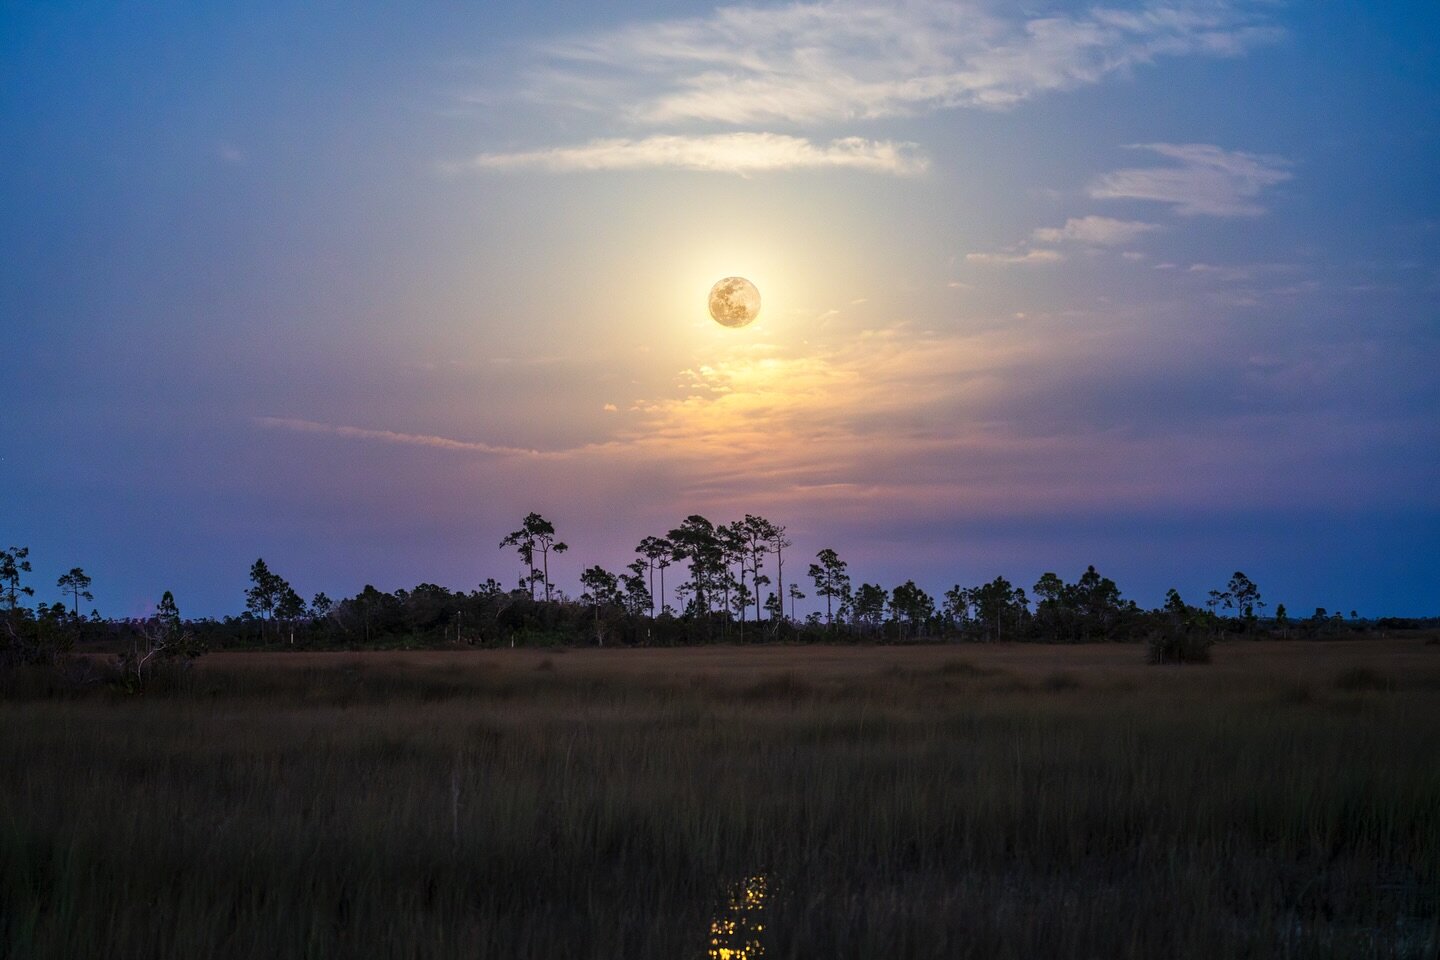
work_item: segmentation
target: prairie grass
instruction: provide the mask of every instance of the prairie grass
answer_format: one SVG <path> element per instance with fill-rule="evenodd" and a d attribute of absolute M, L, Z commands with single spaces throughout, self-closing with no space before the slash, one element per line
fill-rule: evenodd
<path fill-rule="evenodd" d="M 1431 957 L 1440 944 L 1440 650 L 1416 642 L 1222 644 L 1211 666 L 1145 666 L 1141 647 L 953 648 L 804 648 L 213 656 L 163 694 L 54 697 L 43 684 L 16 685 L 0 707 L 0 955 L 15 957 L 267 957 L 698 958 L 744 948 L 748 957 Z"/>

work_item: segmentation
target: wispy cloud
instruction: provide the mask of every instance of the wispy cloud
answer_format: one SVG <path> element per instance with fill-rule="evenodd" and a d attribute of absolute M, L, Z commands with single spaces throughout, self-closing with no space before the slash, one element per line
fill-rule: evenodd
<path fill-rule="evenodd" d="M 953 107 L 1003 108 L 1045 93 L 1089 85 L 1165 56 L 1236 56 L 1281 35 L 1264 14 L 1233 3 L 1149 5 L 1132 10 L 1094 9 L 1071 15 L 1023 16 L 973 0 L 919 0 L 903 4 L 841 0 L 768 7 L 741 5 L 720 7 L 707 17 L 651 22 L 547 45 L 531 73 L 528 93 L 535 99 L 593 109 L 647 126 L 699 122 L 745 125 L 772 122 L 811 124 L 901 115 Z"/>
<path fill-rule="evenodd" d="M 232 165 L 240 165 L 245 163 L 247 159 L 246 155 L 236 146 L 227 142 L 221 142 L 215 146 L 215 156 L 224 163 Z"/>
<path fill-rule="evenodd" d="M 521 152 L 480 154 L 469 163 L 472 168 L 498 170 L 536 169 L 553 172 L 656 169 L 663 168 L 742 174 L 802 169 L 848 169 L 903 176 L 924 173 L 929 161 L 914 144 L 849 137 L 818 144 L 800 137 L 770 133 L 738 132 L 703 136 L 658 135 L 639 139 L 613 138 L 593 140 L 583 145 Z"/>
<path fill-rule="evenodd" d="M 503 456 L 542 456 L 541 452 L 531 449 L 509 447 L 423 434 L 415 434 L 331 424 L 301 419 L 273 417 L 256 417 L 254 422 L 263 428 L 313 434 L 326 434 L 352 439 Z"/>
<path fill-rule="evenodd" d="M 1065 255 L 1056 250 L 1044 248 L 1034 248 L 1019 252 L 1010 252 L 994 253 L 978 252 L 966 254 L 966 262 L 984 265 L 1001 266 L 1024 265 L 1059 262 L 1065 259 Z"/>
<path fill-rule="evenodd" d="M 1207 276 L 1224 282 L 1251 282 L 1263 277 L 1269 276 L 1294 274 L 1300 269 L 1297 265 L 1284 263 L 1256 263 L 1221 265 L 1199 262 L 1188 265 L 1186 273 Z"/>
<path fill-rule="evenodd" d="M 1266 209 L 1255 201 L 1264 189 L 1291 179 L 1287 161 L 1280 157 L 1225 150 L 1213 144 L 1130 144 L 1131 149 L 1147 150 L 1176 161 L 1175 165 L 1122 169 L 1103 175 L 1089 189 L 1089 196 L 1099 199 L 1136 199 L 1173 204 L 1178 214 L 1230 217 L 1261 215 Z"/>
<path fill-rule="evenodd" d="M 1129 243 L 1144 234 L 1160 229 L 1157 224 L 1135 221 L 1127 221 L 1093 215 L 1080 218 L 1069 218 L 1062 227 L 1037 228 L 1032 234 L 1032 239 L 1045 243 L 1075 242 L 1097 246 L 1116 246 Z"/>

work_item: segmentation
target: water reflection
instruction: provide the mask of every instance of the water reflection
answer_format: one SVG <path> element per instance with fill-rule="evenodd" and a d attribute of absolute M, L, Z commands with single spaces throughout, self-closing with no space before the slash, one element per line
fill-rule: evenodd
<path fill-rule="evenodd" d="M 710 938 L 707 956 L 711 960 L 754 960 L 765 956 L 763 937 L 765 926 L 765 910 L 769 880 L 764 874 L 749 877 L 729 889 L 724 905 L 710 925 Z"/>

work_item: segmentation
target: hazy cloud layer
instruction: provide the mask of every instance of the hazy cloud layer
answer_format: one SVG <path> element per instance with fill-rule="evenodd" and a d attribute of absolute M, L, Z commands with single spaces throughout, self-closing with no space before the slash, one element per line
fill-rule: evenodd
<path fill-rule="evenodd" d="M 1126 221 L 1094 215 L 1080 218 L 1069 218 L 1062 227 L 1038 228 L 1032 234 L 1032 239 L 1045 243 L 1075 242 L 1097 246 L 1115 246 L 1129 243 L 1144 234 L 1160 229 L 1156 224 L 1134 221 Z"/>
<path fill-rule="evenodd" d="M 965 260 L 970 263 L 993 266 L 1008 266 L 1062 262 L 1066 257 L 1058 251 L 1044 248 L 1034 248 L 1019 252 L 1006 252 L 998 253 L 976 252 L 966 254 Z"/>
<path fill-rule="evenodd" d="M 1237 451 L 1259 463 L 1317 463 L 1348 445 L 1384 442 L 1350 423 L 1350 385 L 1371 375 L 1373 360 L 1314 350 L 1303 358 L 1225 366 L 1218 361 L 1238 346 L 1227 336 L 1137 343 L 1133 330 L 1154 320 L 1094 316 L 1078 331 L 1069 321 L 1039 320 L 974 332 L 922 330 L 906 324 L 864 330 L 800 348 L 758 344 L 680 373 L 672 393 L 636 402 L 633 420 L 602 442 L 564 454 L 601 472 L 623 465 L 647 471 L 665 464 L 678 501 L 704 503 L 753 498 L 771 504 L 821 502 L 863 510 L 879 496 L 897 513 L 938 509 L 945 502 L 1024 508 L 1065 504 L 1216 503 L 1252 482 L 1245 495 L 1263 500 L 1275 494 L 1263 469 L 1241 481 L 1230 468 Z M 1285 495 L 1294 498 L 1324 496 L 1328 481 L 1317 477 L 1315 485 L 1296 484 Z"/>
<path fill-rule="evenodd" d="M 1151 143 L 1130 145 L 1131 149 L 1147 150 L 1178 162 L 1167 166 L 1121 169 L 1100 177 L 1089 189 L 1090 196 L 1099 199 L 1135 199 L 1173 204 L 1176 212 L 1183 215 L 1203 215 L 1227 217 L 1260 215 L 1266 209 L 1255 201 L 1264 189 L 1291 179 L 1287 161 L 1278 157 L 1225 150 L 1215 145 Z"/>
<path fill-rule="evenodd" d="M 253 421 L 263 428 L 302 433 L 327 434 L 352 439 L 500 456 L 540 456 L 536 450 L 494 445 L 479 442 L 459 440 L 436 435 L 416 434 L 332 424 L 296 418 L 260 417 Z"/>
<path fill-rule="evenodd" d="M 896 175 L 916 175 L 927 169 L 928 159 L 912 144 L 850 137 L 819 144 L 800 137 L 768 133 L 739 132 L 705 136 L 658 135 L 640 139 L 613 138 L 592 140 L 584 145 L 522 152 L 481 154 L 470 163 L 473 168 L 499 170 L 536 169 L 555 172 L 610 170 L 677 169 L 742 174 L 801 169 L 848 169 Z"/>
<path fill-rule="evenodd" d="M 620 114 L 631 122 L 653 126 L 695 121 L 741 125 L 769 122 L 812 124 L 901 115 L 952 107 L 1003 108 L 1040 94 L 1087 85 L 1164 56 L 1234 56 L 1277 38 L 1281 32 L 1262 15 L 1235 4 L 1208 2 L 1145 6 L 1127 10 L 1093 8 L 1077 14 L 1025 17 L 1000 4 L 927 0 L 896 5 L 842 0 L 834 3 L 799 3 L 769 8 L 744 5 L 717 8 L 709 17 L 653 22 L 549 45 L 540 51 L 545 63 L 531 74 L 531 96 Z"/>

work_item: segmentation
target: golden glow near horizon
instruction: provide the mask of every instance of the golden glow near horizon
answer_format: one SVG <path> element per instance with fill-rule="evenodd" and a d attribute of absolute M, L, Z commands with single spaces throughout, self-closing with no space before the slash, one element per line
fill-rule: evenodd
<path fill-rule="evenodd" d="M 764 874 L 748 877 L 729 891 L 723 911 L 711 921 L 707 959 L 712 960 L 756 960 L 765 956 L 763 936 L 765 930 L 764 913 L 768 892 L 768 879 Z"/>

